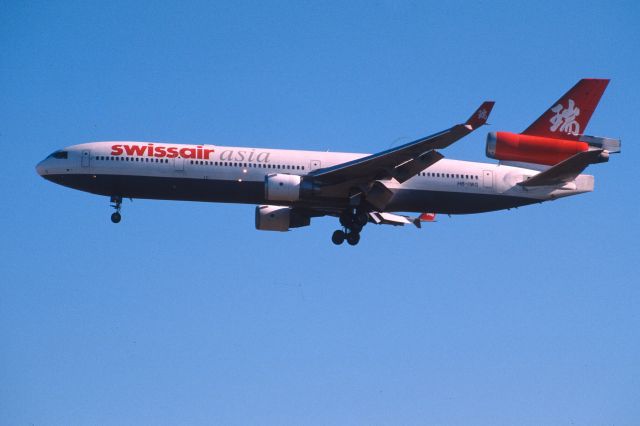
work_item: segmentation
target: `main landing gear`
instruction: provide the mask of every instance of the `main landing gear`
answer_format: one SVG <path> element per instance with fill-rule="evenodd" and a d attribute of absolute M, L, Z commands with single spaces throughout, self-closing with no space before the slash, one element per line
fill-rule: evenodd
<path fill-rule="evenodd" d="M 362 229 L 368 222 L 368 216 L 367 212 L 361 209 L 346 209 L 340 216 L 340 223 L 344 228 L 344 230 L 336 230 L 332 235 L 332 242 L 337 245 L 341 244 L 346 240 L 349 245 L 357 245 L 360 240 L 360 233 Z"/>
<path fill-rule="evenodd" d="M 116 210 L 111 216 L 111 221 L 116 224 L 120 222 L 121 220 L 121 216 L 120 212 L 121 208 L 122 198 L 121 196 L 111 196 L 111 207 L 112 207 Z"/>

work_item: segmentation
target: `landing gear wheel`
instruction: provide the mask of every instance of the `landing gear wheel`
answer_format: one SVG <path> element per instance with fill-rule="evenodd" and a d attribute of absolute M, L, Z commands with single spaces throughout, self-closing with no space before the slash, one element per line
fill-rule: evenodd
<path fill-rule="evenodd" d="M 353 246 L 357 245 L 360 240 L 360 234 L 357 232 L 351 232 L 346 235 L 346 239 L 349 245 Z"/>
<path fill-rule="evenodd" d="M 111 221 L 114 223 L 119 223 L 121 220 L 121 216 L 120 212 L 122 200 L 122 196 L 111 196 L 110 201 L 111 199 L 111 207 L 115 209 L 116 210 L 111 216 Z"/>
<path fill-rule="evenodd" d="M 114 223 L 119 223 L 121 220 L 121 214 L 118 212 L 114 212 L 111 216 L 111 221 Z"/>
<path fill-rule="evenodd" d="M 345 235 L 344 231 L 340 230 L 336 230 L 332 235 L 332 242 L 337 245 L 340 245 L 344 242 L 345 238 L 346 235 Z"/>

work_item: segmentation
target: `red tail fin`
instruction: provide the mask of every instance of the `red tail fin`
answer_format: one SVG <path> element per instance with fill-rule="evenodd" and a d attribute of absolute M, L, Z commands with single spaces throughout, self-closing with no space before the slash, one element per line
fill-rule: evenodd
<path fill-rule="evenodd" d="M 521 134 L 523 134 L 562 139 L 577 140 L 584 131 L 596 107 L 609 82 L 609 79 L 582 79 L 556 102 Z"/>

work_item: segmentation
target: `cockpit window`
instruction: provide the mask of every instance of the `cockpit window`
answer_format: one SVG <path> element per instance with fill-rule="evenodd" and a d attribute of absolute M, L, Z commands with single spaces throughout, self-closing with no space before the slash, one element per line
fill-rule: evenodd
<path fill-rule="evenodd" d="M 59 150 L 49 155 L 49 158 L 64 159 L 68 159 L 68 152 L 66 151 Z"/>

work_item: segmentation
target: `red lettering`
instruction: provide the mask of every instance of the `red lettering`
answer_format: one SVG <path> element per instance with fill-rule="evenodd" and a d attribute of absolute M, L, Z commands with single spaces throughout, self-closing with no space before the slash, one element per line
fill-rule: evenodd
<path fill-rule="evenodd" d="M 175 158 L 180 157 L 185 158 L 209 160 L 215 151 L 214 149 L 208 149 L 201 145 L 194 147 L 189 147 L 181 148 L 174 146 L 169 147 L 163 146 L 155 146 L 151 142 L 147 145 L 137 145 L 119 144 L 111 146 L 111 156 L 118 156 L 122 155 L 143 157 L 145 156 L 163 158 Z"/>
<path fill-rule="evenodd" d="M 174 147 L 171 147 L 167 148 L 167 150 L 168 154 L 167 155 L 168 158 L 174 158 L 178 157 L 179 153 L 178 152 L 178 148 Z"/>
<path fill-rule="evenodd" d="M 131 156 L 134 155 L 139 156 L 143 156 L 145 152 L 147 147 L 146 146 L 130 145 L 125 145 L 124 147 L 127 155 Z"/>
<path fill-rule="evenodd" d="M 184 149 L 180 149 L 180 156 L 184 158 L 195 158 L 195 154 L 194 149 L 190 148 L 182 148 Z"/>

